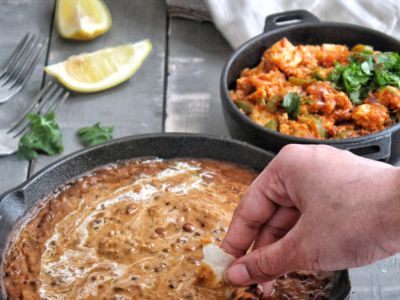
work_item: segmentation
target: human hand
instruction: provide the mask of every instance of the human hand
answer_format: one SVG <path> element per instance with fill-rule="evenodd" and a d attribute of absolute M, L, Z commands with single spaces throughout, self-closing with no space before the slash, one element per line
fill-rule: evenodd
<path fill-rule="evenodd" d="M 271 291 L 271 280 L 279 275 L 298 270 L 319 270 L 330 271 L 364 265 L 394 254 L 400 250 L 400 184 L 400 170 L 387 164 L 362 158 L 345 151 L 322 145 L 289 145 L 284 148 L 252 184 L 239 203 L 222 246 L 229 253 L 238 258 L 226 272 L 226 280 L 235 285 L 247 285 L 251 283 L 263 283 L 266 295 Z M 246 254 L 252 244 L 252 251 Z"/>

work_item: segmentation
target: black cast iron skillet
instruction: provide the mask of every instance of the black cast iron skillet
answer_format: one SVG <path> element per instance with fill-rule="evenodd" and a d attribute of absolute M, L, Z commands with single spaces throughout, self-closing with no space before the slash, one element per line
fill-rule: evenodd
<path fill-rule="evenodd" d="M 3 262 L 10 236 L 22 221 L 25 215 L 45 197 L 52 194 L 54 190 L 77 177 L 101 166 L 120 161 L 143 157 L 174 158 L 178 157 L 195 158 L 207 158 L 226 161 L 246 166 L 259 172 L 272 160 L 273 154 L 245 143 L 229 139 L 189 134 L 156 134 L 129 137 L 112 141 L 102 145 L 89 148 L 76 152 L 52 164 L 41 171 L 24 183 L 0 196 L 0 246 L 1 260 Z M 335 300 L 341 300 L 346 298 L 350 290 L 349 273 L 345 270 L 335 272 L 334 285 L 330 299 Z M 0 276 L 0 284 L 1 288 L 0 297 L 6 298 L 3 283 L 4 274 L 1 262 Z"/>
<path fill-rule="evenodd" d="M 225 119 L 232 136 L 276 153 L 284 146 L 290 143 L 313 144 L 327 144 L 339 148 L 349 150 L 359 155 L 373 159 L 394 162 L 400 158 L 400 124 L 395 125 L 380 132 L 361 137 L 338 140 L 322 140 L 301 138 L 282 134 L 259 125 L 243 114 L 237 109 L 227 91 L 234 88 L 236 80 L 240 76 L 240 71 L 247 67 L 254 67 L 259 63 L 264 51 L 285 36 L 294 44 L 314 44 L 318 45 L 323 43 L 344 44 L 350 47 L 360 43 L 373 46 L 375 50 L 400 52 L 400 42 L 384 33 L 368 28 L 345 23 L 329 22 L 322 22 L 315 16 L 306 10 L 298 10 L 274 14 L 266 18 L 264 33 L 248 41 L 235 51 L 228 60 L 222 72 L 220 89 Z"/>

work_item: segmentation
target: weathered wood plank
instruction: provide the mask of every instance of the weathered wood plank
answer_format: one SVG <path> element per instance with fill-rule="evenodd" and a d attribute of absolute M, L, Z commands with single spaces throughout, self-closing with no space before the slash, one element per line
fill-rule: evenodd
<path fill-rule="evenodd" d="M 353 300 L 376 299 L 394 300 L 399 299 L 400 291 L 400 255 L 396 255 L 375 263 L 371 265 L 359 268 L 351 269 L 350 272 L 352 284 L 352 293 L 350 299 Z"/>
<path fill-rule="evenodd" d="M 219 83 L 222 67 L 232 50 L 222 36 L 211 23 L 200 23 L 171 17 L 170 22 L 169 47 L 169 73 L 167 91 L 165 131 L 170 132 L 178 131 L 185 132 L 195 132 L 219 135 L 229 135 L 223 118 L 219 92 Z"/>
<path fill-rule="evenodd" d="M 65 150 L 62 155 L 51 157 L 43 156 L 33 163 L 31 173 L 35 172 L 51 162 L 58 159 L 62 156 L 81 148 L 75 133 L 79 127 L 92 125 L 99 121 L 103 124 L 114 126 L 114 138 L 135 134 L 162 131 L 162 113 L 164 82 L 164 64 L 166 29 L 166 9 L 164 1 L 160 0 L 136 1 L 110 0 L 105 1 L 109 8 L 113 18 L 113 27 L 108 33 L 91 42 L 74 42 L 61 39 L 55 30 L 53 31 L 49 58 L 49 64 L 61 61 L 74 54 L 89 52 L 106 47 L 137 41 L 147 38 L 151 39 L 153 46 L 153 51 L 137 74 L 127 82 L 115 88 L 104 92 L 93 94 L 73 94 L 59 110 L 57 115 L 64 137 Z"/>
<path fill-rule="evenodd" d="M 47 38 L 50 32 L 51 18 L 53 10 L 53 0 L 0 0 L 0 26 L 1 30 L 0 49 L 0 64 L 2 65 L 23 36 L 28 32 L 40 33 L 43 38 Z M 5 103 L 0 105 L 0 128 L 7 126 L 28 106 L 33 96 L 40 90 L 43 77 L 43 67 L 45 63 L 45 56 L 44 54 L 39 64 L 28 83 L 21 93 L 12 99 Z M 6 190 L 13 187 L 22 182 L 27 178 L 29 162 L 25 161 L 21 161 L 17 159 L 16 154 L 11 156 L 0 157 L 0 194 Z"/>

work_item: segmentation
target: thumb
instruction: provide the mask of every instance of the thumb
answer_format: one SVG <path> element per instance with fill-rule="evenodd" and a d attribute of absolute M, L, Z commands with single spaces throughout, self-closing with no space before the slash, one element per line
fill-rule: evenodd
<path fill-rule="evenodd" d="M 228 269 L 225 276 L 227 281 L 233 285 L 239 286 L 243 286 L 255 283 L 260 283 L 270 281 L 279 276 L 297 269 L 297 262 L 295 261 L 296 249 L 287 237 L 285 237 L 280 240 L 270 245 L 256 249 L 250 253 L 236 260 Z"/>

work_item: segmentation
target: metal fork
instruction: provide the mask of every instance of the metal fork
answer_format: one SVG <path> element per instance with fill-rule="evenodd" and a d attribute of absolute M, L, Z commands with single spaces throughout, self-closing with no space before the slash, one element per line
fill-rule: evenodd
<path fill-rule="evenodd" d="M 7 128 L 0 129 L 0 156 L 9 155 L 15 153 L 18 148 L 19 137 L 28 131 L 29 131 L 29 122 L 26 117 L 30 112 L 39 113 L 42 115 L 55 110 L 68 98 L 69 92 L 65 90 L 61 87 L 49 81 L 44 88 L 33 98 L 32 102 L 26 110 Z"/>
<path fill-rule="evenodd" d="M 42 39 L 36 35 L 28 33 L 23 38 L 12 53 L 8 58 L 5 65 L 0 70 L 0 103 L 4 103 L 21 91 L 32 74 L 45 48 L 47 41 Z"/>

